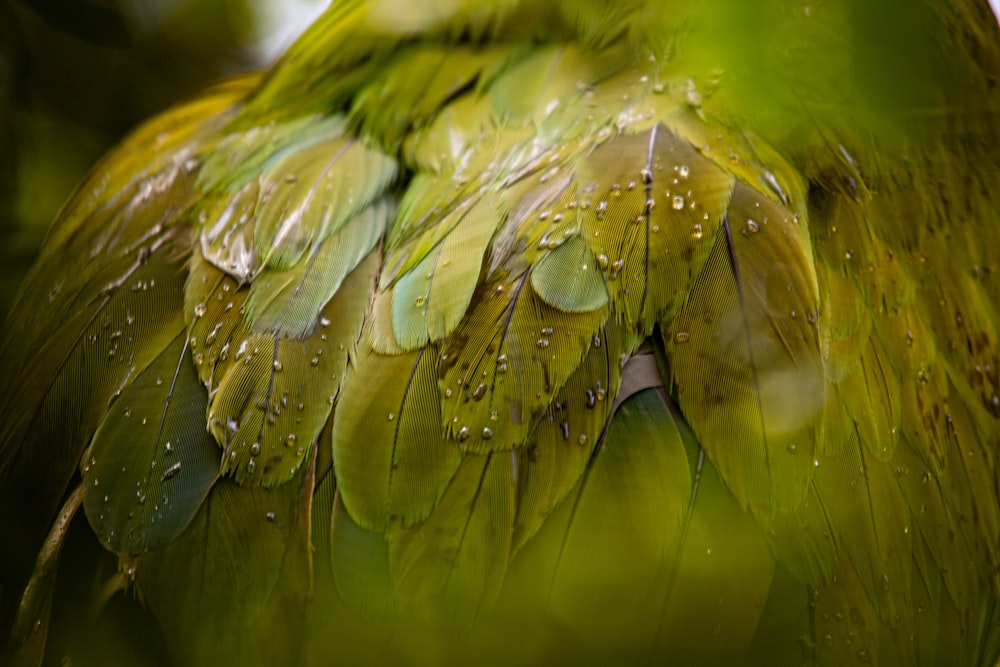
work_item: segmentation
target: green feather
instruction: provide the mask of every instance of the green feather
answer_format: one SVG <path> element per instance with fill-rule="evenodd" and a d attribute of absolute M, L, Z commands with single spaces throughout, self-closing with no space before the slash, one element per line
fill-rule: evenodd
<path fill-rule="evenodd" d="M 637 345 L 637 337 L 611 321 L 594 337 L 590 349 L 578 368 L 569 378 L 539 421 L 529 446 L 517 451 L 518 509 L 513 548 L 515 554 L 543 526 L 546 519 L 564 500 L 583 474 L 604 432 L 622 381 L 623 360 L 629 356 Z"/>
<path fill-rule="evenodd" d="M 314 481 L 311 456 L 292 480 L 273 489 L 240 485 L 229 479 L 219 480 L 183 535 L 163 547 L 140 556 L 135 563 L 136 587 L 143 599 L 159 612 L 158 617 L 175 660 L 185 663 L 210 659 L 238 659 L 242 664 L 263 666 L 284 660 L 297 665 L 296 647 L 301 646 L 310 576 L 309 515 Z"/>
<path fill-rule="evenodd" d="M 442 497 L 426 521 L 411 527 L 395 524 L 388 529 L 390 572 L 396 597 L 405 609 L 419 615 L 456 624 L 468 624 L 489 610 L 499 592 L 510 555 L 515 509 L 515 473 L 513 452 L 499 452 L 491 454 L 466 454 Z"/>
<path fill-rule="evenodd" d="M 361 353 L 344 386 L 344 395 L 336 410 L 333 433 L 333 455 L 341 499 L 352 519 L 363 529 L 384 531 L 390 523 L 414 524 L 427 517 L 452 478 L 462 458 L 460 448 L 443 437 L 436 379 L 437 356 L 432 346 L 419 351 L 398 356 L 385 356 L 369 351 Z"/>
<path fill-rule="evenodd" d="M 721 232 L 716 237 L 713 249 L 682 313 L 671 323 L 668 350 L 682 410 L 712 461 L 742 504 L 765 516 L 796 507 L 803 499 L 812 473 L 817 429 L 823 413 L 823 376 L 817 332 L 817 283 L 805 228 L 788 211 L 745 186 L 737 185 Z"/>
<path fill-rule="evenodd" d="M 649 333 L 656 321 L 672 317 L 681 307 L 712 246 L 712 237 L 729 200 L 733 178 L 698 154 L 688 143 L 672 134 L 666 127 L 659 125 L 646 133 L 618 137 L 603 144 L 580 163 L 579 178 L 582 183 L 579 206 L 586 209 L 582 221 L 583 235 L 588 242 L 608 280 L 615 308 L 628 322 L 637 324 L 644 333 Z"/>
<path fill-rule="evenodd" d="M 451 227 L 448 234 L 426 254 L 423 260 L 400 277 L 392 288 L 392 315 L 394 335 L 402 349 L 414 349 L 429 342 L 439 342 L 454 330 L 468 309 L 480 275 L 483 255 L 499 221 L 499 209 L 496 196 L 487 194 L 467 208 L 455 212 L 456 220 L 453 227 L 445 222 L 438 223 L 445 227 Z"/>
<path fill-rule="evenodd" d="M 283 483 L 293 476 L 307 456 L 326 422 L 346 374 L 348 359 L 360 337 L 378 259 L 374 252 L 346 278 L 338 292 L 320 311 L 309 336 L 300 340 L 284 338 L 272 333 L 257 333 L 245 322 L 233 327 L 230 340 L 213 343 L 229 349 L 225 356 L 220 352 L 212 377 L 207 418 L 210 431 L 223 448 L 222 473 L 232 473 L 236 480 L 270 486 Z M 223 313 L 222 319 L 241 317 L 241 307 Z"/>
<path fill-rule="evenodd" d="M 531 284 L 538 296 L 549 305 L 561 311 L 573 313 L 595 311 L 605 306 L 609 300 L 608 288 L 597 259 L 585 241 L 575 235 L 540 258 L 531 274 Z"/>
<path fill-rule="evenodd" d="M 480 289 L 476 302 L 470 312 L 446 342 L 441 358 L 440 377 L 443 394 L 442 415 L 446 434 L 468 451 L 487 451 L 512 448 L 523 444 L 537 418 L 579 364 L 608 313 L 602 310 L 585 313 L 564 313 L 544 303 L 530 286 L 530 274 L 526 273 Z"/>
<path fill-rule="evenodd" d="M 84 506 L 93 528 L 106 548 L 118 553 L 138 554 L 173 540 L 185 529 L 219 475 L 219 451 L 203 425 L 207 400 L 191 361 L 185 335 L 182 331 L 120 394 L 96 430 L 92 443 L 83 458 Z"/>
<path fill-rule="evenodd" d="M 355 269 L 373 249 L 380 240 L 390 213 L 389 203 L 383 199 L 373 203 L 312 249 L 309 257 L 302 258 L 298 263 L 285 270 L 265 266 L 251 284 L 246 303 L 246 316 L 255 332 L 271 331 L 286 338 L 302 338 L 312 333 L 323 306 L 338 292 L 349 273 Z"/>
<path fill-rule="evenodd" d="M 342 137 L 318 138 L 306 135 L 302 141 L 269 158 L 263 169 L 261 184 L 261 201 L 255 227 L 255 240 L 262 262 L 280 268 L 287 268 L 302 260 L 307 250 L 315 247 L 353 218 L 379 196 L 395 175 L 395 163 L 382 153 L 365 147 L 355 139 Z"/>

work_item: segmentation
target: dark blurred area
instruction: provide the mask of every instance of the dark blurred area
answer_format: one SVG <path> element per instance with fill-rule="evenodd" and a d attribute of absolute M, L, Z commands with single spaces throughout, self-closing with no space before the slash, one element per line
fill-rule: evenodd
<path fill-rule="evenodd" d="M 32 263 L 47 230 L 57 212 L 100 155 L 143 120 L 210 83 L 230 74 L 258 67 L 299 27 L 309 22 L 306 15 L 290 26 L 289 7 L 315 12 L 326 3 L 322 0 L 301 0 L 285 3 L 255 0 L 0 0 L 0 318 L 5 318 L 22 278 Z"/>

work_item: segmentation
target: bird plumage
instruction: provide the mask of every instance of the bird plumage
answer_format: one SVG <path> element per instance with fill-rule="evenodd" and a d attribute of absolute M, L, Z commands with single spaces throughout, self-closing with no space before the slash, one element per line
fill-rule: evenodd
<path fill-rule="evenodd" d="M 864 3 L 562 3 L 356 0 L 335 3 L 268 73 L 237 78 L 152 120 L 105 158 L 63 210 L 13 309 L 0 350 L 8 383 L 0 441 L 0 486 L 13 545 L 3 558 L 10 661 L 38 665 L 46 652 L 91 655 L 58 608 L 98 610 L 119 588 L 148 608 L 172 662 L 450 664 L 573 661 L 589 664 L 992 664 L 1000 653 L 1000 552 L 998 322 L 997 106 L 1000 41 L 984 7 L 967 3 L 873 8 Z M 53 574 L 77 505 L 106 556 L 84 558 L 65 548 L 60 577 L 99 578 L 98 593 L 66 598 Z"/>

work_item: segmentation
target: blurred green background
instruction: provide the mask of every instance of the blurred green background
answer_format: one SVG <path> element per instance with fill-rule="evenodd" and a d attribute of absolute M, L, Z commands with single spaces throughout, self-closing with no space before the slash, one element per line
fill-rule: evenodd
<path fill-rule="evenodd" d="M 0 0 L 0 317 L 5 318 L 21 279 L 33 261 L 48 227 L 66 199 L 103 152 L 143 120 L 210 83 L 229 74 L 261 67 L 278 55 L 328 3 L 323 0 Z"/>

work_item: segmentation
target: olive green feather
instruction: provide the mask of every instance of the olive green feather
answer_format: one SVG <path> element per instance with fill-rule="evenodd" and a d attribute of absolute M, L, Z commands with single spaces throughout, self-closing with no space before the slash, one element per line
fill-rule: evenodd
<path fill-rule="evenodd" d="M 439 342 L 454 330 L 468 309 L 482 269 L 482 258 L 500 220 L 501 212 L 496 197 L 488 194 L 451 214 L 455 217 L 454 227 L 443 220 L 440 224 L 450 232 L 429 251 L 421 261 L 396 280 L 392 288 L 392 320 L 395 339 L 403 349 L 414 349 L 429 342 Z M 411 247 L 411 256 L 420 251 Z"/>
<path fill-rule="evenodd" d="M 594 335 L 590 349 L 578 368 L 569 378 L 539 421 L 529 446 L 516 451 L 518 490 L 518 511 L 514 531 L 514 553 L 527 544 L 544 523 L 547 517 L 562 503 L 584 474 L 602 437 L 622 382 L 623 363 L 637 346 L 637 336 L 610 320 L 601 331 Z"/>
<path fill-rule="evenodd" d="M 0 526 L 0 634 L 17 617 L 11 652 L 38 663 L 100 663 L 98 628 L 120 613 L 155 661 L 182 664 L 597 664 L 994 665 L 1000 652 L 1000 496 L 996 457 L 1000 441 L 1000 243 L 997 194 L 1000 31 L 985 2 L 700 2 L 629 0 L 346 0 L 335 2 L 266 74 L 241 76 L 142 126 L 97 168 L 57 220 L 0 341 L 0 361 L 9 388 L 0 399 Z M 78 497 L 86 514 L 65 528 Z"/>
<path fill-rule="evenodd" d="M 223 450 L 222 473 L 232 473 L 236 479 L 271 486 L 285 482 L 293 476 L 312 449 L 338 395 L 347 370 L 348 359 L 360 337 L 378 260 L 374 252 L 344 280 L 338 293 L 324 305 L 311 323 L 309 335 L 299 340 L 270 332 L 255 332 L 244 310 L 245 289 L 219 300 L 231 283 L 223 277 L 221 291 L 215 291 L 214 310 L 208 312 L 205 300 L 191 306 L 196 321 L 191 325 L 204 335 L 192 334 L 196 363 L 214 363 L 209 382 L 208 428 Z M 205 359 L 197 344 L 212 337 L 209 347 L 220 352 Z M 229 332 L 229 338 L 219 339 L 218 332 Z"/>
<path fill-rule="evenodd" d="M 530 285 L 530 272 L 478 289 L 478 298 L 467 316 L 446 341 L 441 355 L 440 378 L 443 393 L 442 416 L 446 434 L 470 451 L 504 450 L 522 445 L 532 429 L 532 425 L 579 364 L 607 315 L 606 309 L 583 313 L 566 313 L 550 306 L 540 299 Z"/>
<path fill-rule="evenodd" d="M 786 209 L 738 183 L 710 255 L 683 311 L 671 322 L 667 348 L 682 410 L 719 472 L 742 504 L 765 515 L 794 508 L 804 498 L 814 465 L 815 440 L 824 405 L 824 385 L 818 338 L 818 286 L 805 227 Z"/>
<path fill-rule="evenodd" d="M 662 125 L 657 125 L 647 132 L 615 138 L 603 144 L 581 162 L 578 173 L 580 189 L 571 205 L 580 210 L 582 232 L 607 280 L 618 315 L 648 335 L 657 321 L 671 318 L 684 302 L 711 249 L 713 237 L 729 199 L 733 182 L 732 177 L 698 154 L 692 146 Z"/>
<path fill-rule="evenodd" d="M 108 549 L 119 553 L 138 554 L 171 541 L 184 531 L 219 475 L 219 451 L 203 423 L 208 395 L 199 384 L 184 332 L 180 332 L 176 339 L 122 390 L 95 432 L 93 440 L 83 457 L 84 507 L 95 531 Z"/>
<path fill-rule="evenodd" d="M 206 659 L 237 659 L 248 665 L 267 665 L 279 660 L 300 663 L 294 652 L 303 638 L 304 608 L 310 585 L 309 515 L 314 481 L 311 456 L 290 482 L 272 489 L 242 485 L 225 478 L 217 483 L 187 529 L 177 540 L 136 559 L 136 588 L 147 604 L 174 613 L 164 613 L 163 628 L 171 636 L 184 635 L 189 641 L 171 646 L 173 661 L 182 662 Z M 285 623 L 293 623 L 299 630 L 286 632 Z M 219 613 L 219 604 L 228 611 Z"/>
<path fill-rule="evenodd" d="M 364 529 L 384 531 L 391 524 L 411 525 L 423 521 L 432 511 L 462 460 L 461 449 L 443 436 L 437 381 L 437 354 L 432 346 L 419 351 L 396 356 L 381 355 L 373 351 L 361 350 L 344 384 L 344 395 L 336 409 L 332 438 L 334 463 L 341 501 L 354 522 Z"/>
<path fill-rule="evenodd" d="M 441 498 L 426 521 L 414 526 L 392 524 L 386 534 L 389 546 L 389 567 L 395 595 L 402 608 L 418 615 L 449 622 L 467 624 L 488 613 L 501 587 L 510 555 L 514 520 L 516 511 L 515 452 L 501 451 L 490 454 L 466 454 Z"/>

